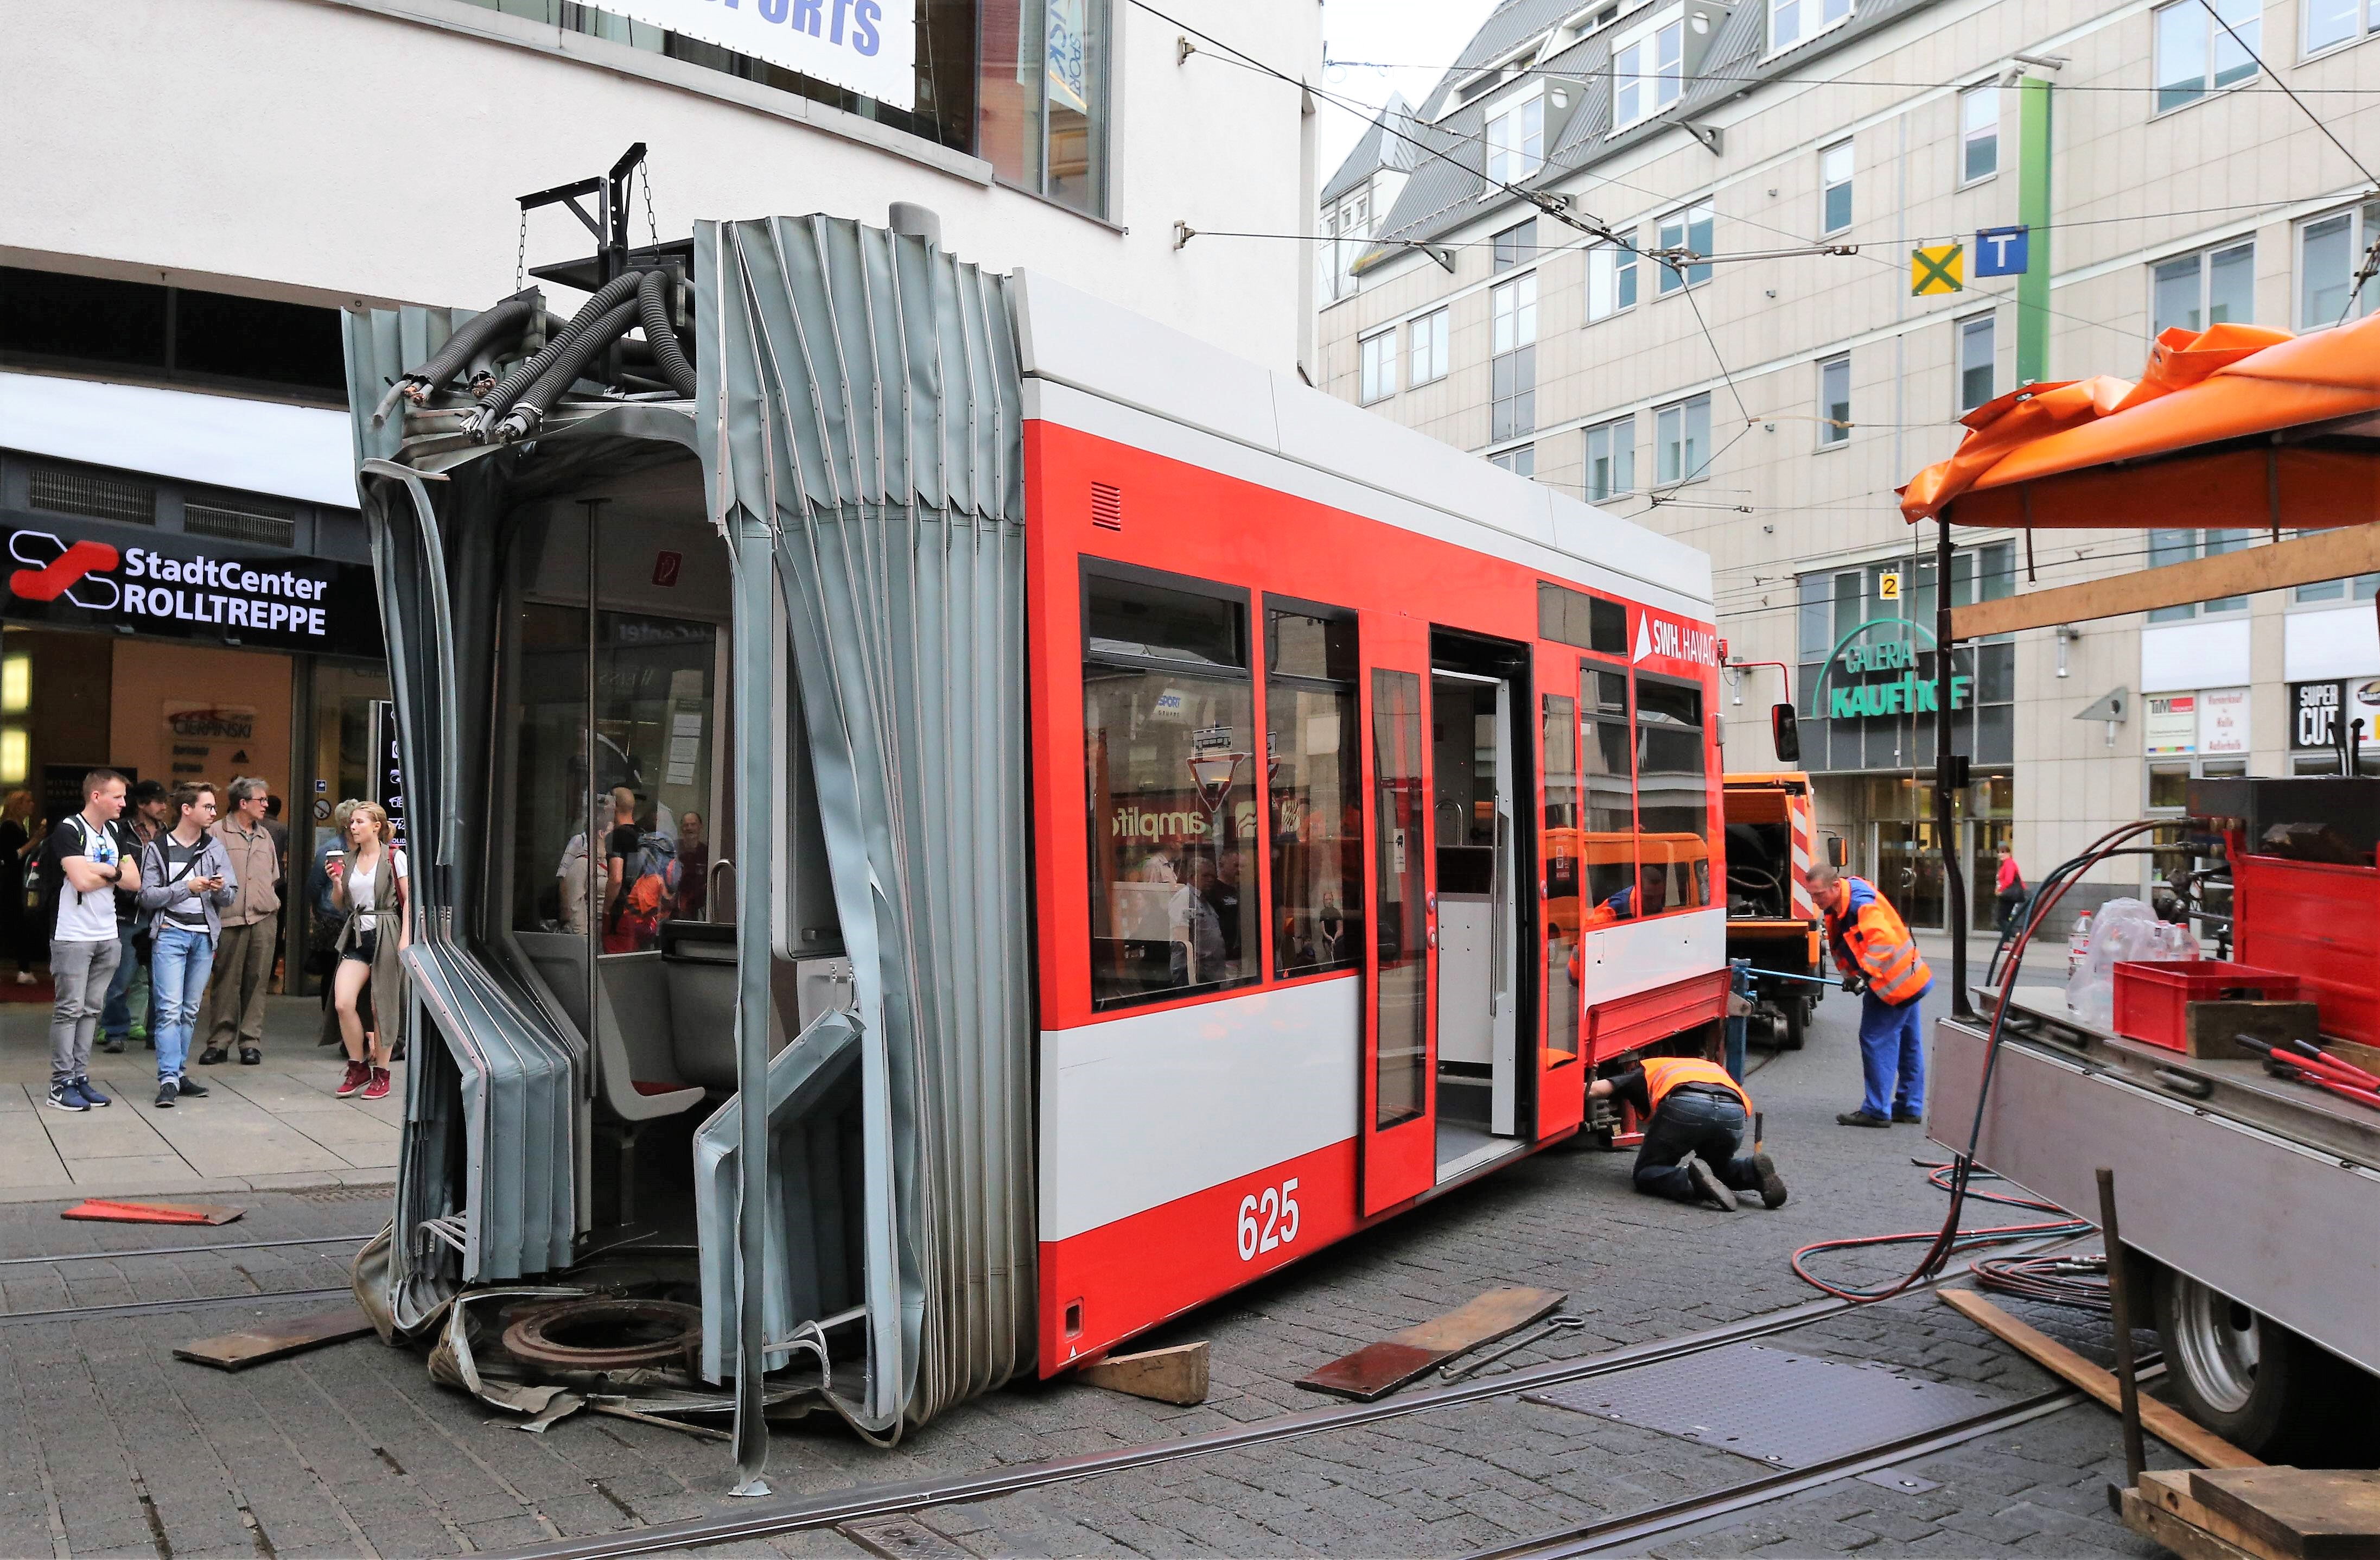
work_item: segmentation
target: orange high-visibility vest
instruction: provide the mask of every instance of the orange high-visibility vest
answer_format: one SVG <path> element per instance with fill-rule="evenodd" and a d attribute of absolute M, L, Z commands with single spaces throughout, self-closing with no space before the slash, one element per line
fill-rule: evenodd
<path fill-rule="evenodd" d="M 1829 938 L 1836 945 L 1839 966 L 1847 972 L 1856 968 L 1880 1000 L 1897 1006 L 1919 996 L 1931 982 L 1931 970 L 1920 955 L 1905 923 L 1887 900 L 1861 877 L 1842 877 L 1840 903 L 1825 908 Z"/>
<path fill-rule="evenodd" d="M 1692 1058 L 1655 1057 L 1643 1061 L 1651 1109 L 1658 1112 L 1664 1096 L 1682 1084 L 1703 1084 L 1722 1087 L 1739 1098 L 1748 1116 L 1754 1108 L 1748 1095 L 1721 1066 L 1706 1060 Z"/>

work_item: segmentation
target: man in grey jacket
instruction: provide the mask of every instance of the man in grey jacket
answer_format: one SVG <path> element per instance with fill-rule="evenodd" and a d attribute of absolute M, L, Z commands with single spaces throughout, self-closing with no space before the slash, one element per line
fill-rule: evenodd
<path fill-rule="evenodd" d="M 197 784 L 178 786 L 172 796 L 176 825 L 151 840 L 141 851 L 139 903 L 145 915 L 153 917 L 152 984 L 157 996 L 158 1022 L 154 1035 L 159 1079 L 155 1106 L 168 1109 L 184 1097 L 203 1097 L 209 1091 L 185 1077 L 184 1066 L 198 1005 L 223 932 L 222 911 L 237 900 L 238 882 L 223 842 L 209 831 L 218 809 L 212 785 Z"/>
<path fill-rule="evenodd" d="M 213 979 L 205 1005 L 203 1023 L 208 1043 L 198 1059 L 201 1065 L 221 1064 L 237 1036 L 242 1065 L 261 1064 L 265 991 L 276 958 L 280 903 L 274 886 L 281 874 L 277 851 L 264 823 L 267 784 L 253 777 L 234 780 L 228 789 L 230 810 L 212 830 L 231 863 L 236 897 L 220 917 L 222 932 L 215 952 Z"/>

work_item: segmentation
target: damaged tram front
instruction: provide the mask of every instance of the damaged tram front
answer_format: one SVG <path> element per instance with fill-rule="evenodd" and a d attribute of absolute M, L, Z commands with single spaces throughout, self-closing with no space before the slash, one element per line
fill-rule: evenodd
<path fill-rule="evenodd" d="M 756 1484 L 770 1416 L 829 1408 L 880 1440 L 1028 1370 L 1051 1375 L 1346 1234 L 1584 1128 L 1586 1079 L 1621 1051 L 1700 1045 L 1725 1003 L 1710 567 L 1705 556 L 1040 276 L 987 274 L 917 238 L 814 216 L 700 225 L 693 239 L 550 274 L 592 295 L 565 322 L 533 289 L 478 314 L 409 309 L 349 317 L 350 394 L 396 698 L 419 929 L 407 957 L 414 1048 L 394 1228 L 358 1274 L 388 1337 L 431 1343 L 441 1377 L 533 1416 L 589 1405 L 698 1416 L 735 1409 L 739 1464 Z"/>

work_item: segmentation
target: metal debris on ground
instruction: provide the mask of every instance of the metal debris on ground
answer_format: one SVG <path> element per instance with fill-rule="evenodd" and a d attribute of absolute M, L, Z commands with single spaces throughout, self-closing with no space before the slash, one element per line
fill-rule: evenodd
<path fill-rule="evenodd" d="M 1509 1287 L 1486 1292 L 1451 1312 L 1401 1331 L 1323 1366 L 1294 1383 L 1301 1388 L 1349 1397 L 1371 1402 L 1460 1354 L 1506 1336 L 1546 1316 L 1566 1301 L 1566 1293 L 1538 1288 Z"/>
<path fill-rule="evenodd" d="M 173 1348 L 175 1358 L 232 1371 L 373 1333 L 373 1323 L 359 1308 L 351 1303 L 329 1310 L 246 1331 L 197 1340 Z"/>
<path fill-rule="evenodd" d="M 1730 1452 L 1773 1468 L 1806 1468 L 1857 1450 L 1951 1425 L 2009 1402 L 2007 1398 L 1899 1375 L 1883 1365 L 1843 1363 L 1795 1355 L 1755 1343 L 1712 1349 L 1525 1396 L 1525 1400 L 1650 1429 Z"/>

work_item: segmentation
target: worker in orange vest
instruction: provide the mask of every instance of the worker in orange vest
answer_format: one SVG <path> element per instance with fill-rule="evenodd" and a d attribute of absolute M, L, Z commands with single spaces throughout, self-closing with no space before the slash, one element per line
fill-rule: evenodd
<path fill-rule="evenodd" d="M 1860 1035 L 1864 1077 L 1862 1106 L 1836 1117 L 1844 1126 L 1888 1127 L 1894 1122 L 1923 1123 L 1925 1070 L 1921 1007 L 1933 978 L 1902 919 L 1873 885 L 1858 876 L 1844 876 L 1830 862 L 1814 862 L 1805 877 L 1809 893 L 1825 916 L 1828 937 L 1847 991 L 1863 993 Z"/>
<path fill-rule="evenodd" d="M 1719 1065 L 1696 1058 L 1652 1057 L 1589 1085 L 1590 1098 L 1617 1098 L 1633 1108 L 1643 1123 L 1643 1141 L 1631 1175 L 1638 1192 L 1731 1211 L 1738 1207 L 1736 1192 L 1758 1193 L 1765 1207 L 1774 1209 L 1787 1201 L 1787 1188 L 1766 1152 L 1740 1152 L 1752 1105 L 1747 1093 Z"/>

